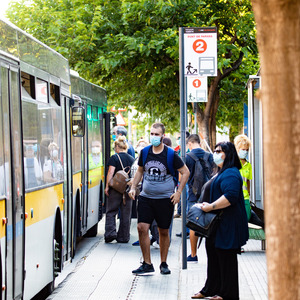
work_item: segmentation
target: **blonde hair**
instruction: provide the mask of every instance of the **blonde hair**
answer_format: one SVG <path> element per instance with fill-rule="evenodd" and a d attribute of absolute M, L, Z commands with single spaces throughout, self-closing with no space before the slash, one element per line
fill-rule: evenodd
<path fill-rule="evenodd" d="M 121 150 L 125 150 L 125 152 L 128 148 L 127 141 L 126 142 L 126 137 L 124 136 L 118 136 L 117 140 L 114 141 L 113 146 L 114 147 L 118 146 Z"/>
<path fill-rule="evenodd" d="M 250 140 L 246 135 L 242 134 L 237 136 L 236 136 L 234 140 L 234 144 L 237 150 L 243 148 L 245 146 L 249 147 L 250 149 L 251 145 L 251 141 Z"/>

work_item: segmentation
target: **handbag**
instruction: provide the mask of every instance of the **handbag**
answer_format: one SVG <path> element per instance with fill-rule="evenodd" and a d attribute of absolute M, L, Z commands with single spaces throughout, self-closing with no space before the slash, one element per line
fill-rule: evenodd
<path fill-rule="evenodd" d="M 209 212 L 204 212 L 201 208 L 201 204 L 199 203 L 195 203 L 190 209 L 187 215 L 187 220 L 186 225 L 187 227 L 195 232 L 197 236 L 209 238 L 213 236 L 217 228 L 221 214 L 223 213 L 223 211 Z"/>
<path fill-rule="evenodd" d="M 109 186 L 113 188 L 115 190 L 122 194 L 124 194 L 126 190 L 127 186 L 127 182 L 129 181 L 129 176 L 130 168 L 128 167 L 129 168 L 128 172 L 126 172 L 122 162 L 118 154 L 116 154 L 118 157 L 121 164 L 122 170 L 116 172 L 109 182 Z"/>

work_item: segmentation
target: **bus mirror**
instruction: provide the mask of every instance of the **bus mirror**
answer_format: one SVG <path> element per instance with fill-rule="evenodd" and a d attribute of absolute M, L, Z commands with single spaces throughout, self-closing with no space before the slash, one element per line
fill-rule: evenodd
<path fill-rule="evenodd" d="M 81 107 L 73 107 L 72 110 L 72 133 L 74 137 L 83 137 L 85 132 L 85 111 L 84 107 L 80 106 Z"/>

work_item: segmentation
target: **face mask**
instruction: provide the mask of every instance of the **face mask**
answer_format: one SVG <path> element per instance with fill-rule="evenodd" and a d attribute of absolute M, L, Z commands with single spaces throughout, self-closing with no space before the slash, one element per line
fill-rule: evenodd
<path fill-rule="evenodd" d="M 57 158 L 58 156 L 58 150 L 53 150 L 52 152 L 52 156 L 53 158 Z"/>
<path fill-rule="evenodd" d="M 161 137 L 157 136 L 150 136 L 150 143 L 154 146 L 156 147 L 160 145 L 161 143 Z"/>
<path fill-rule="evenodd" d="M 92 147 L 92 153 L 95 154 L 100 153 L 100 147 Z"/>
<path fill-rule="evenodd" d="M 248 155 L 248 151 L 246 150 L 240 150 L 238 154 L 240 159 L 246 159 L 247 155 Z"/>
<path fill-rule="evenodd" d="M 224 161 L 221 156 L 222 156 L 222 153 L 214 153 L 213 156 L 214 163 L 217 165 L 222 164 Z"/>
<path fill-rule="evenodd" d="M 116 139 L 116 135 L 113 134 L 112 137 L 113 141 L 117 140 Z"/>

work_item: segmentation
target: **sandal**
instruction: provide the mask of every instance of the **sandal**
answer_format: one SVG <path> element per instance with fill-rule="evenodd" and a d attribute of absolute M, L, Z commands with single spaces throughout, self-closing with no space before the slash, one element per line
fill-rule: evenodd
<path fill-rule="evenodd" d="M 202 294 L 201 293 L 201 292 L 199 292 L 195 294 L 190 298 L 195 299 L 204 299 L 207 297 L 205 296 Z"/>

